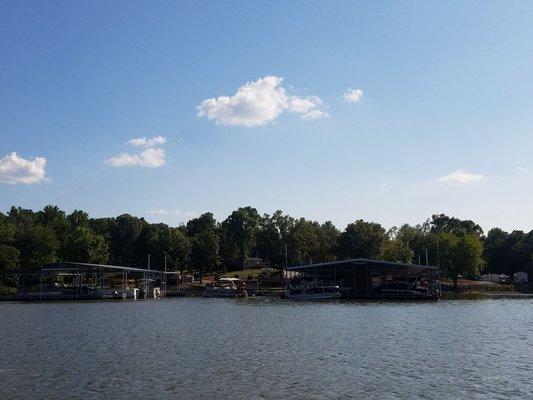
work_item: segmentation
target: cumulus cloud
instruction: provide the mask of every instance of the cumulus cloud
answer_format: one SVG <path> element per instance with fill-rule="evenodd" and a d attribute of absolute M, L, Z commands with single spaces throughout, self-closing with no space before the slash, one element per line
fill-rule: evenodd
<path fill-rule="evenodd" d="M 477 182 L 483 179 L 485 177 L 480 174 L 474 174 L 469 172 L 465 170 L 457 170 L 449 174 L 438 178 L 437 177 L 437 182 L 444 183 L 450 183 L 469 184 Z"/>
<path fill-rule="evenodd" d="M 528 168 L 527 168 L 523 166 L 517 166 L 516 169 L 518 172 L 525 173 L 527 173 L 529 171 Z"/>
<path fill-rule="evenodd" d="M 15 184 L 30 184 L 39 182 L 45 180 L 45 171 L 46 159 L 42 157 L 37 157 L 32 160 L 30 159 L 27 160 L 17 155 L 17 152 L 13 152 L 1 159 L 0 160 L 0 183 Z"/>
<path fill-rule="evenodd" d="M 324 105 L 322 100 L 316 96 L 303 97 L 287 94 L 286 89 L 282 86 L 283 78 L 276 76 L 266 76 L 253 82 L 248 82 L 239 88 L 233 96 L 221 96 L 204 100 L 197 106 L 198 116 L 207 118 L 221 125 L 226 125 L 252 127 L 266 124 L 273 121 L 284 111 L 299 114 L 305 119 L 314 119 L 329 116 L 322 109 Z"/>
<path fill-rule="evenodd" d="M 165 138 L 161 136 L 156 136 L 152 138 L 140 137 L 142 138 L 135 138 L 128 141 L 127 144 L 140 147 L 153 147 L 158 145 L 162 145 L 166 143 L 166 138 Z"/>
<path fill-rule="evenodd" d="M 362 99 L 364 92 L 360 89 L 348 89 L 343 95 L 344 100 L 347 102 L 358 102 Z"/>
<path fill-rule="evenodd" d="M 137 154 L 121 153 L 105 161 L 106 164 L 116 167 L 133 166 L 138 166 L 142 167 L 155 168 L 163 166 L 166 162 L 166 155 L 165 150 L 158 148 L 149 148 Z"/>

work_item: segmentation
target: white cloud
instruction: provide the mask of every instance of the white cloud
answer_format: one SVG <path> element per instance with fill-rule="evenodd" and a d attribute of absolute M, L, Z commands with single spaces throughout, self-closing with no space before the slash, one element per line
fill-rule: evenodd
<path fill-rule="evenodd" d="M 166 138 L 165 138 L 161 136 L 155 136 L 157 137 L 149 138 L 143 137 L 139 138 L 135 138 L 128 141 L 127 144 L 140 147 L 153 147 L 157 145 L 162 145 L 166 143 Z"/>
<path fill-rule="evenodd" d="M 166 162 L 166 155 L 165 150 L 158 148 L 149 148 L 138 154 L 121 153 L 105 161 L 106 163 L 115 167 L 132 166 L 155 168 L 163 166 Z"/>
<path fill-rule="evenodd" d="M 296 96 L 291 96 L 288 103 L 287 110 L 294 113 L 302 114 L 302 118 L 307 120 L 312 119 L 320 118 L 329 116 L 330 115 L 319 108 L 324 106 L 323 100 L 316 96 L 311 96 L 303 98 Z"/>
<path fill-rule="evenodd" d="M 474 174 L 464 170 L 457 170 L 449 174 L 438 178 L 437 177 L 437 182 L 444 183 L 453 183 L 468 184 L 477 182 L 483 179 L 485 177 L 480 174 Z"/>
<path fill-rule="evenodd" d="M 364 92 L 360 89 L 348 89 L 343 95 L 344 100 L 347 102 L 358 102 L 362 99 Z"/>
<path fill-rule="evenodd" d="M 163 209 L 152 209 L 154 210 L 150 210 L 149 213 L 150 215 L 161 216 L 165 216 L 170 214 L 171 213 L 169 210 Z"/>
<path fill-rule="evenodd" d="M 181 214 L 187 219 L 191 219 L 195 218 L 199 216 L 199 213 L 195 211 L 186 211 Z"/>
<path fill-rule="evenodd" d="M 0 160 L 0 183 L 15 184 L 30 184 L 39 182 L 45 180 L 45 171 L 46 159 L 42 157 L 37 157 L 32 160 L 27 160 L 17 155 L 17 152 L 13 152 L 1 159 Z"/>
<path fill-rule="evenodd" d="M 251 127 L 262 125 L 273 121 L 284 111 L 301 114 L 304 119 L 312 119 L 329 116 L 320 108 L 324 106 L 322 100 L 316 96 L 302 97 L 288 94 L 282 84 L 284 78 L 275 76 L 266 76 L 253 82 L 248 82 L 239 88 L 233 96 L 222 96 L 203 100 L 197 107 L 199 117 L 206 117 L 221 125 L 227 125 Z"/>
<path fill-rule="evenodd" d="M 528 168 L 527 168 L 523 166 L 517 166 L 516 169 L 518 172 L 525 173 L 527 173 L 529 171 Z"/>
<path fill-rule="evenodd" d="M 149 211 L 149 214 L 155 217 L 160 220 L 172 220 L 177 218 L 181 220 L 187 221 L 193 218 L 198 217 L 198 213 L 194 211 L 189 211 L 171 210 L 162 208 L 160 209 L 154 209 Z"/>

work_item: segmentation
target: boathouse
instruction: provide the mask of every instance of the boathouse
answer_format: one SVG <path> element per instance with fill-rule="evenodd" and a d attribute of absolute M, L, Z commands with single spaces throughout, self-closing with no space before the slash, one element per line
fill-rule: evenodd
<path fill-rule="evenodd" d="M 8 275 L 18 281 L 19 287 L 18 293 L 2 300 L 44 300 L 83 299 L 81 300 L 116 298 L 155 298 L 173 294 L 179 289 L 180 272 L 124 266 L 75 262 L 61 262 L 47 265 L 37 270 L 25 271 L 21 273 Z"/>
<path fill-rule="evenodd" d="M 409 298 L 434 299 L 440 297 L 438 274 L 438 268 L 432 266 L 358 258 L 337 261 L 287 267 L 288 274 L 295 273 L 301 278 L 305 277 L 324 280 L 334 284 L 340 286 L 345 298 Z"/>

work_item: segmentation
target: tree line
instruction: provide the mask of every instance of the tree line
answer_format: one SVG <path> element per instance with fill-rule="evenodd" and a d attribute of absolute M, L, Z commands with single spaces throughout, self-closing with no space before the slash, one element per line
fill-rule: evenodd
<path fill-rule="evenodd" d="M 13 206 L 6 214 L 0 212 L 0 273 L 7 274 L 19 273 L 59 261 L 102 263 L 130 266 L 147 266 L 147 254 L 151 255 L 152 268 L 162 269 L 166 256 L 168 270 L 190 270 L 205 273 L 241 269 L 246 257 L 259 257 L 280 269 L 286 263 L 293 265 L 356 258 L 366 258 L 434 265 L 440 265 L 442 274 L 456 281 L 459 275 L 474 279 L 483 272 L 512 274 L 522 270 L 531 272 L 533 264 L 533 232 L 514 231 L 509 233 L 495 227 L 485 235 L 481 227 L 472 221 L 436 214 L 423 223 L 414 226 L 407 224 L 387 230 L 379 224 L 360 219 L 348 224 L 342 232 L 330 221 L 321 223 L 303 218 L 295 218 L 278 211 L 261 215 L 254 207 L 241 207 L 234 211 L 223 221 L 217 222 L 212 213 L 206 213 L 174 228 L 162 223 L 148 223 L 145 219 L 126 214 L 111 218 L 91 218 L 85 211 L 77 210 L 67 214 L 56 206 L 49 205 L 38 211 Z"/>

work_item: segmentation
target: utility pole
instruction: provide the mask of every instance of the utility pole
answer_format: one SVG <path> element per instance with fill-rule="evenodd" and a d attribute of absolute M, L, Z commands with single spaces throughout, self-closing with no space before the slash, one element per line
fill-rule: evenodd
<path fill-rule="evenodd" d="M 429 249 L 425 248 L 426 264 L 427 267 L 429 265 L 428 260 L 428 250 Z"/>
<path fill-rule="evenodd" d="M 150 270 L 150 253 L 148 253 L 148 258 L 147 262 L 148 266 L 148 270 Z"/>

